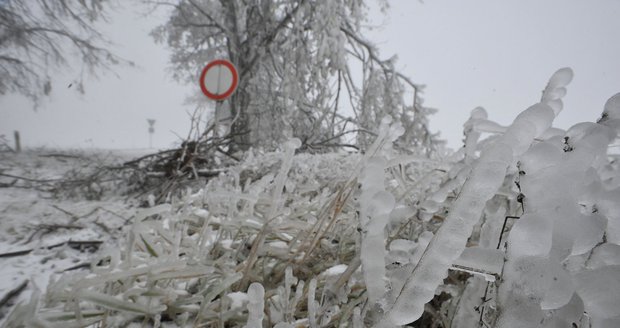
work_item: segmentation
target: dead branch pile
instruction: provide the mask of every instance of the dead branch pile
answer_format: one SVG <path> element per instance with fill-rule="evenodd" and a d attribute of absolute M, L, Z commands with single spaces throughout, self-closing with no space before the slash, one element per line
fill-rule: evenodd
<path fill-rule="evenodd" d="M 236 163 L 240 160 L 228 151 L 233 136 L 229 134 L 224 137 L 205 137 L 198 140 L 187 140 L 181 143 L 180 147 L 161 151 L 143 156 L 123 163 L 118 169 L 132 172 L 129 182 L 133 190 L 139 191 L 143 194 L 148 193 L 154 195 L 156 204 L 170 196 L 180 187 L 196 184 L 204 185 L 210 179 L 218 175 L 231 165 Z"/>
<path fill-rule="evenodd" d="M 91 200 L 100 200 L 107 195 L 117 194 L 138 196 L 153 195 L 156 203 L 174 195 L 177 190 L 190 186 L 203 186 L 209 180 L 240 160 L 229 152 L 232 135 L 221 137 L 202 135 L 198 138 L 182 142 L 179 147 L 160 151 L 129 160 L 124 160 L 113 154 L 97 154 L 82 152 L 60 152 L 36 154 L 36 163 L 24 163 L 22 158 L 12 157 L 14 163 L 10 166 L 19 170 L 0 169 L 0 188 L 25 188 L 37 190 L 54 198 L 71 198 Z M 46 177 L 41 167 L 59 164 L 54 162 L 61 162 L 60 165 L 68 167 L 61 176 Z M 11 154 L 3 155 L 8 158 Z"/>

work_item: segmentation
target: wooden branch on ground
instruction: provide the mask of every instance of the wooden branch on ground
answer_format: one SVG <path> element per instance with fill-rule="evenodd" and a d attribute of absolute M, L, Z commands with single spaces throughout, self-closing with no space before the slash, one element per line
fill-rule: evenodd
<path fill-rule="evenodd" d="M 84 158 L 83 156 L 79 155 L 75 155 L 59 153 L 51 153 L 47 154 L 41 154 L 37 156 L 40 157 L 46 158 L 50 157 L 67 158 L 76 159 L 80 159 Z"/>
<path fill-rule="evenodd" d="M 61 208 L 59 206 L 52 204 L 51 206 L 61 212 L 62 212 L 70 217 L 73 221 L 74 222 L 79 220 L 80 218 L 75 214 L 71 212 Z"/>
<path fill-rule="evenodd" d="M 31 182 L 42 183 L 56 182 L 60 180 L 56 179 L 35 179 L 24 177 L 12 175 L 10 174 L 0 173 L 0 176 L 8 177 L 10 178 L 27 181 Z"/>
<path fill-rule="evenodd" d="M 19 179 L 14 179 L 12 182 L 8 183 L 0 183 L 0 188 L 9 188 L 14 186 L 18 180 Z"/>
<path fill-rule="evenodd" d="M 1 309 L 7 305 L 11 300 L 19 296 L 26 288 L 28 284 L 28 280 L 24 280 L 22 283 L 15 288 L 11 290 L 1 299 L 0 300 L 0 309 Z"/>
<path fill-rule="evenodd" d="M 151 154 L 148 154 L 132 160 L 123 163 L 123 166 L 132 166 L 137 164 L 143 161 L 143 160 L 168 154 L 178 151 L 178 149 L 168 149 L 170 150 L 166 150 Z"/>
<path fill-rule="evenodd" d="M 71 240 L 59 243 L 44 247 L 40 247 L 46 249 L 51 249 L 66 245 L 74 249 L 78 250 L 83 247 L 98 247 L 104 242 L 96 240 L 90 241 L 76 241 Z M 34 251 L 35 247 L 30 249 L 22 250 L 18 251 L 3 253 L 0 254 L 0 258 L 7 258 L 19 256 L 27 255 Z"/>
<path fill-rule="evenodd" d="M 20 256 L 26 255 L 32 252 L 35 249 L 26 249 L 28 250 L 23 250 L 19 251 L 4 253 L 0 254 L 0 258 L 6 258 Z"/>
<path fill-rule="evenodd" d="M 63 270 L 63 272 L 65 272 L 77 270 L 84 268 L 90 268 L 91 264 L 90 262 L 84 262 L 86 263 L 81 263 Z"/>

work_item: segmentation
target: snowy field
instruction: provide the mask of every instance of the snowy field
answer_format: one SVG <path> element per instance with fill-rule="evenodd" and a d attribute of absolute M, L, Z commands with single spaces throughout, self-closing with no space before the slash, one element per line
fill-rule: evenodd
<path fill-rule="evenodd" d="M 118 242 L 128 221 L 135 213 L 136 204 L 128 197 L 108 193 L 99 199 L 87 200 L 82 190 L 76 189 L 68 194 L 64 194 L 70 187 L 62 191 L 56 188 L 64 188 L 58 184 L 72 172 L 79 172 L 92 169 L 98 165 L 110 165 L 124 158 L 131 158 L 135 156 L 121 151 L 69 151 L 38 149 L 17 154 L 9 152 L 0 153 L 0 260 L 2 264 L 0 268 L 0 294 L 4 302 L 0 314 L 5 317 L 12 304 L 29 299 L 34 290 L 44 291 L 51 278 L 72 270 L 81 270 L 89 266 L 92 254 L 103 247 L 118 247 Z M 131 153 L 138 155 L 143 153 L 139 150 Z M 90 191 L 94 197 L 98 192 Z"/>

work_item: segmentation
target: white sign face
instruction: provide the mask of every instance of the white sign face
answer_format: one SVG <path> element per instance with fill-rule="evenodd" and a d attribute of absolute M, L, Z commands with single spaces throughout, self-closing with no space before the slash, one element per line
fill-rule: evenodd
<path fill-rule="evenodd" d="M 209 63 L 203 70 L 200 79 L 200 85 L 204 94 L 211 99 L 218 101 L 222 101 L 232 95 L 236 88 L 238 83 L 238 74 L 236 69 L 230 61 L 224 60 L 216 60 Z"/>
<path fill-rule="evenodd" d="M 217 95 L 221 95 L 225 93 L 230 89 L 233 84 L 233 74 L 227 66 L 223 65 L 215 65 L 206 72 L 204 80 L 204 84 L 207 90 L 211 93 Z"/>

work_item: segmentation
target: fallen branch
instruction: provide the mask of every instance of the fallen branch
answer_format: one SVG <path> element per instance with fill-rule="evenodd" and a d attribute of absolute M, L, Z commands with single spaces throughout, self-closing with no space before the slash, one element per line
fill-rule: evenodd
<path fill-rule="evenodd" d="M 75 214 L 71 212 L 61 208 L 59 206 L 52 204 L 51 206 L 56 209 L 62 212 L 67 215 L 74 220 L 73 221 L 73 222 L 77 221 L 81 218 Z"/>
<path fill-rule="evenodd" d="M 145 155 L 140 157 L 123 163 L 123 166 L 132 166 L 137 165 L 144 160 L 156 157 L 160 157 L 160 156 L 176 152 L 179 149 L 168 149 L 170 150 L 166 150 L 155 153 Z"/>
<path fill-rule="evenodd" d="M 15 185 L 18 180 L 19 179 L 15 179 L 12 182 L 8 183 L 0 183 L 0 188 L 6 188 L 13 187 Z"/>
<path fill-rule="evenodd" d="M 63 272 L 65 272 L 77 270 L 84 268 L 90 268 L 91 264 L 90 262 L 84 262 L 86 263 L 81 263 L 63 270 Z"/>
<path fill-rule="evenodd" d="M 65 158 L 78 159 L 82 159 L 83 157 L 84 156 L 67 154 L 57 153 L 52 153 L 48 154 L 42 154 L 37 156 L 45 158 L 52 157 Z"/>
<path fill-rule="evenodd" d="M 1 309 L 7 305 L 11 300 L 17 297 L 24 291 L 28 284 L 28 280 L 24 280 L 22 283 L 15 288 L 9 291 L 0 301 L 0 309 Z M 1 312 L 0 314 L 0 320 L 2 317 Z"/>
<path fill-rule="evenodd" d="M 28 250 L 23 250 L 19 251 L 4 253 L 0 254 L 0 258 L 6 258 L 20 256 L 26 255 L 33 251 L 33 249 L 26 249 Z"/>
<path fill-rule="evenodd" d="M 82 229 L 85 227 L 74 225 L 52 224 L 40 224 L 34 228 L 34 232 L 30 236 L 23 244 L 27 244 L 33 241 L 37 234 L 41 233 L 40 238 L 48 234 L 60 229 L 73 230 L 77 230 Z"/>
<path fill-rule="evenodd" d="M 70 240 L 68 241 L 59 243 L 44 247 L 40 247 L 48 250 L 66 245 L 74 249 L 79 250 L 85 247 L 99 247 L 104 241 L 93 240 L 95 241 L 74 241 Z M 37 248 L 33 248 L 24 250 L 17 251 L 4 253 L 0 253 L 0 258 L 6 258 L 27 255 L 34 251 Z"/>
<path fill-rule="evenodd" d="M 19 176 L 4 173 L 0 173 L 0 176 L 2 176 L 20 180 L 29 181 L 27 182 L 46 183 L 59 181 L 59 179 L 35 179 Z"/>

